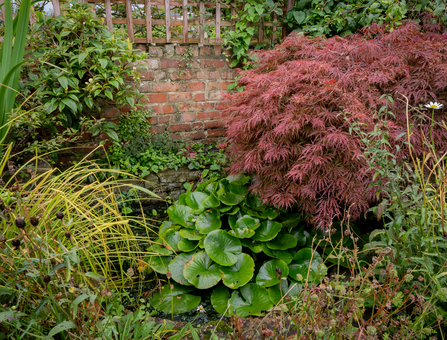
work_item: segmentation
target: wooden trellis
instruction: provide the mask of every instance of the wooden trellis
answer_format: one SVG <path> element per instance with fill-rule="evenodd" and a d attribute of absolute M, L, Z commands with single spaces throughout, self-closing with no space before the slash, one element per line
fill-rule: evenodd
<path fill-rule="evenodd" d="M 201 1 L 199 2 L 188 2 L 188 0 L 175 1 L 173 0 L 80 0 L 93 4 L 100 3 L 104 4 L 105 10 L 105 22 L 109 30 L 113 32 L 113 24 L 121 24 L 127 26 L 128 36 L 132 42 L 139 43 L 177 43 L 222 44 L 221 27 L 229 27 L 234 29 L 235 19 L 231 21 L 225 21 L 221 20 L 221 10 L 224 8 L 231 8 L 231 6 L 225 5 L 218 3 Z M 282 26 L 281 22 L 275 27 L 272 22 L 263 22 L 259 25 L 258 38 L 252 39 L 252 43 L 265 42 L 264 31 L 264 27 L 272 26 L 273 33 L 271 38 L 276 41 L 277 33 L 284 35 L 284 27 L 282 32 L 277 32 L 277 26 Z M 126 18 L 112 18 L 112 3 L 126 4 Z M 145 19 L 140 19 L 133 18 L 131 4 L 144 5 L 145 13 Z M 161 25 L 166 27 L 166 38 L 153 38 L 152 25 Z M 165 19 L 152 19 L 151 6 L 161 7 L 165 8 Z M 145 25 L 147 38 L 134 38 L 134 24 L 142 25 Z M 204 25 L 215 24 L 215 38 L 211 39 L 205 37 Z M 182 20 L 171 19 L 171 6 L 182 7 Z M 172 38 L 171 26 L 183 26 L 183 38 Z M 188 19 L 188 7 L 199 7 L 199 18 L 191 20 Z M 188 27 L 193 26 L 199 27 L 198 38 L 188 37 Z M 61 14 L 61 2 L 58 0 L 52 0 L 55 17 Z M 211 20 L 205 20 L 206 8 L 215 8 L 215 17 Z M 293 8 L 294 0 L 288 0 L 287 7 L 281 9 L 287 11 Z M 273 16 L 273 21 L 277 21 L 278 17 L 276 13 Z M 232 16 L 235 16 L 236 10 L 232 7 Z"/>

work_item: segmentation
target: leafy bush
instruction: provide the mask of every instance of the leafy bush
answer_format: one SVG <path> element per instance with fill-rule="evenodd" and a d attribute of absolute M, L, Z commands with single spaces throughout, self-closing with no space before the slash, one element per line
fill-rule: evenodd
<path fill-rule="evenodd" d="M 248 193 L 248 176 L 226 177 L 217 182 L 215 178 L 198 185 L 195 191 L 189 186 L 187 192 L 181 195 L 178 202 L 168 208 L 169 221 L 164 222 L 160 228 L 159 238 L 151 249 L 161 256 L 151 258 L 149 264 L 154 270 L 171 278 L 177 284 L 164 286 L 161 291 L 153 296 L 150 301 L 156 309 L 165 312 L 184 312 L 196 307 L 201 300 L 194 288 L 206 289 L 216 286 L 222 280 L 223 285 L 214 288 L 211 300 L 214 307 L 221 314 L 242 316 L 257 315 L 275 305 L 294 283 L 299 282 L 297 287 L 307 282 L 318 282 L 320 278 L 326 274 L 326 268 L 322 262 L 320 255 L 309 247 L 312 243 L 311 237 L 303 228 L 301 214 L 287 214 L 262 204 L 259 198 Z M 297 294 L 299 289 L 291 289 L 290 295 Z M 231 295 L 228 287 L 233 291 Z"/>
<path fill-rule="evenodd" d="M 227 108 L 222 112 L 229 117 L 227 134 L 233 161 L 230 167 L 232 173 L 244 172 L 255 176 L 251 188 L 262 198 L 263 202 L 284 207 L 298 206 L 313 223 L 320 228 L 328 227 L 334 217 L 342 218 L 345 210 L 353 220 L 366 211 L 375 198 L 374 188 L 368 188 L 372 178 L 366 173 L 367 167 L 365 160 L 361 158 L 362 144 L 358 137 L 349 135 L 349 126 L 356 121 L 362 123 L 362 129 L 370 130 L 374 127 L 373 113 L 379 110 L 385 101 L 383 94 L 397 95 L 402 93 L 410 99 L 410 104 L 414 106 L 424 103 L 430 98 L 440 101 L 447 86 L 445 43 L 447 36 L 436 33 L 421 33 L 422 26 L 410 22 L 388 34 L 384 28 L 374 25 L 360 34 L 344 38 L 336 37 L 325 40 L 320 38 L 311 39 L 297 34 L 288 37 L 284 42 L 273 50 L 259 53 L 256 69 L 241 72 L 243 76 L 238 83 L 245 86 L 245 91 L 227 95 Z M 406 130 L 405 103 L 396 100 L 388 107 L 396 116 L 390 120 L 390 143 L 394 145 Z M 430 120 L 417 121 L 412 115 L 409 124 L 420 123 L 420 130 L 414 130 L 411 139 L 415 155 L 421 155 L 424 148 L 420 131 L 427 133 L 430 129 Z M 447 133 L 436 125 L 433 129 L 434 146 L 440 150 L 446 149 Z M 408 157 L 408 151 L 400 147 L 397 159 Z M 433 117 L 436 122 L 442 119 L 442 113 L 438 110 Z M 349 114 L 349 120 L 342 119 L 343 114 Z"/>
<path fill-rule="evenodd" d="M 336 35 L 343 35 L 356 33 L 366 26 L 376 23 L 380 25 L 385 24 L 390 28 L 399 27 L 402 23 L 402 19 L 407 19 L 416 20 L 421 23 L 424 20 L 431 23 L 435 23 L 445 25 L 447 22 L 447 14 L 445 10 L 445 5 L 442 0 L 431 1 L 427 0 L 391 1 L 376 0 L 370 1 L 361 0 L 351 1 L 344 1 L 302 0 L 296 2 L 295 6 L 292 10 L 288 12 L 284 22 L 290 29 L 302 31 L 313 36 L 322 35 L 329 37 Z"/>
<path fill-rule="evenodd" d="M 145 65 L 136 67 L 137 63 L 145 57 L 144 53 L 137 55 L 131 43 L 109 32 L 101 19 L 93 17 L 88 5 L 84 3 L 74 3 L 65 14 L 54 18 L 39 15 L 39 20 L 34 25 L 28 41 L 29 47 L 25 71 L 28 78 L 22 85 L 22 91 L 25 96 L 32 95 L 16 114 L 17 118 L 11 137 L 21 147 L 15 153 L 26 147 L 32 147 L 45 150 L 53 141 L 57 144 L 53 149 L 60 148 L 84 134 L 89 132 L 96 136 L 103 132 L 107 133 L 112 140 L 116 139 L 114 124 L 98 120 L 101 105 L 120 106 L 127 105 L 134 107 L 141 96 L 137 88 L 124 81 L 139 82 L 141 75 L 138 70 Z M 29 115 L 22 112 L 33 109 L 33 120 L 27 119 Z"/>
<path fill-rule="evenodd" d="M 187 167 L 192 170 L 197 169 L 203 169 L 207 167 L 215 174 L 219 174 L 224 171 L 224 167 L 227 163 L 227 159 L 223 149 L 218 148 L 216 145 L 208 144 L 196 143 L 190 146 L 178 140 L 172 139 L 168 133 L 155 135 L 140 133 L 130 136 L 129 140 L 124 139 L 123 129 L 119 128 L 119 138 L 124 142 L 118 143 L 114 142 L 109 149 L 109 159 L 114 166 L 128 173 L 144 177 L 152 172 L 156 173 L 168 169 L 177 169 L 181 167 Z M 122 122 L 129 120 L 129 117 L 122 117 Z"/>

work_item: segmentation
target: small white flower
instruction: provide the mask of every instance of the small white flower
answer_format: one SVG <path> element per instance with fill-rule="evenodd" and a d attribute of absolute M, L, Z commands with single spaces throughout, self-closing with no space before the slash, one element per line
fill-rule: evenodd
<path fill-rule="evenodd" d="M 444 105 L 436 102 L 430 102 L 430 103 L 425 105 L 425 107 L 433 109 L 441 109 L 443 106 Z"/>
<path fill-rule="evenodd" d="M 205 308 L 201 305 L 200 304 L 197 308 L 197 309 L 200 313 L 204 313 L 205 312 Z"/>
<path fill-rule="evenodd" d="M 94 80 L 91 78 L 89 78 L 89 82 L 92 82 Z"/>

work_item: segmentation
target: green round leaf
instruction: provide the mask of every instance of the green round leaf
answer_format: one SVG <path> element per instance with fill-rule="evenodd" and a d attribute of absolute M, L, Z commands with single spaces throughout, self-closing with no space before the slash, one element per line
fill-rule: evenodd
<path fill-rule="evenodd" d="M 158 273 L 166 275 L 165 274 L 169 271 L 168 266 L 171 261 L 172 261 L 173 257 L 171 256 L 152 256 L 149 261 L 148 263 L 151 268 Z"/>
<path fill-rule="evenodd" d="M 242 228 L 236 228 L 238 229 L 231 230 L 230 229 L 229 234 L 240 239 L 248 238 L 252 237 L 255 233 L 255 231 L 250 229 L 245 228 L 241 229 Z"/>
<path fill-rule="evenodd" d="M 297 240 L 293 235 L 289 234 L 280 234 L 271 241 L 268 242 L 267 245 L 270 249 L 275 250 L 284 250 L 296 247 L 297 243 Z"/>
<path fill-rule="evenodd" d="M 230 266 L 234 265 L 237 261 L 238 257 L 242 250 L 242 246 L 240 240 L 230 235 L 225 231 L 219 229 L 211 232 L 206 237 L 204 241 L 204 246 L 207 253 L 212 260 L 223 266 Z"/>
<path fill-rule="evenodd" d="M 183 270 L 185 263 L 191 260 L 191 257 L 195 254 L 193 253 L 180 253 L 169 263 L 168 268 L 171 273 L 172 279 L 177 282 L 183 285 L 189 286 L 192 284 L 184 277 L 183 273 Z"/>
<path fill-rule="evenodd" d="M 178 244 L 182 239 L 182 238 L 177 230 L 171 229 L 166 232 L 166 233 L 165 237 L 163 241 L 164 244 L 167 249 L 175 252 L 179 250 L 178 245 Z"/>
<path fill-rule="evenodd" d="M 152 243 L 150 248 L 148 250 L 161 255 L 169 255 L 173 253 L 173 252 L 165 248 L 161 239 L 158 239 Z"/>
<path fill-rule="evenodd" d="M 262 287 L 269 287 L 280 283 L 282 277 L 287 277 L 288 273 L 289 273 L 289 269 L 284 261 L 280 260 L 271 260 L 266 262 L 262 265 L 256 278 L 256 282 Z M 281 274 L 277 270 L 276 271 L 277 267 Z"/>
<path fill-rule="evenodd" d="M 293 280 L 301 282 L 305 282 L 307 277 L 309 272 L 309 282 L 313 282 L 318 281 L 320 277 L 324 276 L 319 266 L 322 262 L 321 256 L 315 251 L 309 248 L 304 248 L 297 252 L 294 257 L 293 261 L 289 265 L 289 277 Z"/>
<path fill-rule="evenodd" d="M 205 237 L 196 230 L 188 229 L 180 229 L 179 232 L 180 236 L 186 239 L 195 241 L 197 240 L 199 240 L 203 237 Z"/>
<path fill-rule="evenodd" d="M 186 262 L 183 269 L 183 274 L 186 279 L 197 288 L 202 289 L 206 289 L 214 286 L 220 281 L 221 277 L 221 273 L 219 270 L 219 266 L 214 263 L 206 253 L 205 251 L 201 251 L 192 257 L 190 261 Z"/>
<path fill-rule="evenodd" d="M 189 192 L 191 193 L 187 193 L 185 197 L 185 200 L 187 204 L 191 209 L 195 209 L 195 210 L 199 209 L 203 201 L 209 197 L 208 195 L 202 192 Z"/>
<path fill-rule="evenodd" d="M 165 236 L 167 231 L 171 229 L 179 230 L 178 229 L 182 226 L 174 224 L 173 222 L 165 221 L 164 221 L 160 227 L 159 232 L 159 236 L 162 240 Z"/>
<path fill-rule="evenodd" d="M 194 290 L 195 288 L 175 285 L 172 285 L 175 287 L 171 289 L 171 285 L 167 284 L 160 289 L 160 292 L 153 294 L 149 301 L 150 305 L 159 311 L 166 313 L 184 313 L 197 307 L 200 303 L 201 297 L 196 295 L 186 294 Z"/>
<path fill-rule="evenodd" d="M 207 234 L 211 232 L 212 231 L 219 229 L 221 226 L 220 214 L 219 211 L 215 210 L 207 210 L 199 215 L 196 221 L 196 229 L 202 234 Z"/>
<path fill-rule="evenodd" d="M 302 286 L 301 284 L 293 283 L 287 280 L 282 280 L 281 283 L 273 286 L 268 289 L 268 292 L 270 299 L 274 305 L 278 304 L 281 300 L 281 303 L 285 303 L 286 301 L 284 298 L 288 296 L 292 297 L 293 296 L 297 296 L 301 290 Z"/>
<path fill-rule="evenodd" d="M 252 258 L 248 254 L 242 253 L 238 255 L 238 259 L 236 263 L 232 266 L 227 267 L 223 266 L 220 267 L 220 270 L 223 274 L 222 278 L 225 285 L 230 288 L 235 289 L 243 286 L 250 281 L 253 276 L 254 272 L 254 262 Z"/>
<path fill-rule="evenodd" d="M 246 317 L 250 315 L 260 315 L 262 311 L 270 309 L 273 306 L 268 295 L 268 291 L 264 288 L 255 283 L 251 283 L 246 285 L 240 289 L 240 295 L 238 291 L 234 291 L 229 301 L 230 306 L 229 310 L 230 314 L 237 315 L 241 317 Z"/>
<path fill-rule="evenodd" d="M 260 226 L 260 227 L 256 229 L 255 235 L 253 237 L 254 240 L 261 241 L 269 241 L 276 237 L 282 227 L 282 224 L 278 222 L 274 221 L 263 221 Z"/>
<path fill-rule="evenodd" d="M 256 230 L 260 225 L 259 219 L 257 219 L 247 215 L 245 215 L 237 219 L 237 220 L 232 228 L 233 230 L 237 228 L 239 229 L 243 229 L 245 228 L 253 230 Z"/>
<path fill-rule="evenodd" d="M 194 241 L 186 239 L 181 239 L 179 243 L 178 244 L 178 249 L 181 251 L 186 252 L 190 252 L 196 249 L 198 245 L 199 241 Z"/>
<path fill-rule="evenodd" d="M 227 310 L 228 304 L 230 297 L 230 293 L 228 288 L 224 286 L 219 286 L 214 289 L 211 296 L 211 302 L 215 310 L 220 314 L 224 314 Z"/>
<path fill-rule="evenodd" d="M 217 191 L 217 198 L 223 203 L 231 206 L 239 204 L 244 198 L 244 196 L 236 194 L 230 192 L 226 192 L 224 187 Z"/>
<path fill-rule="evenodd" d="M 170 220 L 178 224 L 187 228 L 194 228 L 194 223 L 189 221 L 191 221 L 197 217 L 191 213 L 191 209 L 189 206 L 181 205 L 171 205 L 167 210 Z"/>

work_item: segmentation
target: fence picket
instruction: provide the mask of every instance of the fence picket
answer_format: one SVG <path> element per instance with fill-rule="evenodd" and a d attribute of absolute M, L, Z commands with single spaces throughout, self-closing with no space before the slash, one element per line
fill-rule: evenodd
<path fill-rule="evenodd" d="M 205 33 L 203 28 L 205 19 L 205 6 L 203 1 L 201 1 L 199 5 L 199 38 L 200 44 L 204 44 L 204 33 Z"/>
<path fill-rule="evenodd" d="M 130 40 L 130 41 L 134 42 L 133 20 L 132 13 L 131 0 L 126 0 L 126 17 L 128 32 L 128 36 Z"/>
<path fill-rule="evenodd" d="M 110 0 L 105 0 L 105 5 L 106 23 L 107 27 L 110 32 L 113 32 L 112 16 L 111 11 L 111 4 Z"/>
<path fill-rule="evenodd" d="M 149 0 L 145 0 L 145 12 L 146 16 L 145 20 L 146 24 L 147 42 L 147 43 L 151 43 L 153 42 L 152 31 L 152 20 L 151 5 L 151 1 Z"/>
<path fill-rule="evenodd" d="M 215 26 L 216 30 L 216 43 L 220 44 L 221 32 L 221 7 L 220 3 L 216 3 L 216 22 Z"/>
<path fill-rule="evenodd" d="M 60 5 L 59 0 L 52 0 L 54 15 L 56 17 L 60 15 L 61 13 L 60 9 Z"/>

